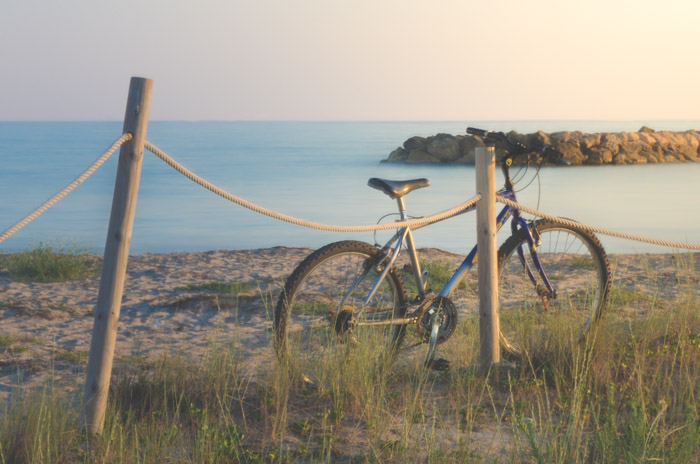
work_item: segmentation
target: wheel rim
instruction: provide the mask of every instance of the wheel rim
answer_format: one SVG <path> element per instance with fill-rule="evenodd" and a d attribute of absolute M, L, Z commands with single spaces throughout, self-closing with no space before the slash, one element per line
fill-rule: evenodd
<path fill-rule="evenodd" d="M 538 295 L 520 260 L 517 245 L 502 259 L 499 280 L 499 310 L 502 346 L 507 353 L 518 356 L 522 355 L 523 350 L 532 351 L 538 347 L 545 350 L 557 346 L 563 346 L 580 339 L 599 315 L 605 290 L 607 272 L 595 246 L 587 237 L 573 230 L 564 228 L 550 227 L 539 232 L 540 243 L 537 248 L 541 264 L 557 293 L 556 298 L 549 300 L 547 309 L 546 296 Z M 520 242 L 526 261 L 533 272 L 537 270 L 527 249 L 527 242 Z M 537 274 L 537 282 L 542 283 L 541 278 Z"/>

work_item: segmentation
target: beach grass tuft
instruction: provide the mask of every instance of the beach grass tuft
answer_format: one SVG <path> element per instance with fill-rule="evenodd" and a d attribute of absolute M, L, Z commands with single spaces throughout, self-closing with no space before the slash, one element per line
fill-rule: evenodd
<path fill-rule="evenodd" d="M 175 291 L 188 291 L 192 292 L 205 291 L 209 291 L 217 293 L 235 295 L 237 294 L 250 292 L 256 288 L 252 285 L 247 283 L 235 282 L 230 282 L 212 281 L 208 282 L 195 284 L 189 284 L 183 287 L 176 287 Z"/>
<path fill-rule="evenodd" d="M 73 243 L 64 243 L 53 241 L 47 241 L 32 245 L 29 250 L 17 253 L 2 255 L 0 265 L 8 270 L 12 279 L 21 282 L 58 282 L 83 279 L 98 275 L 101 269 L 101 260 L 91 252 L 89 248 Z"/>

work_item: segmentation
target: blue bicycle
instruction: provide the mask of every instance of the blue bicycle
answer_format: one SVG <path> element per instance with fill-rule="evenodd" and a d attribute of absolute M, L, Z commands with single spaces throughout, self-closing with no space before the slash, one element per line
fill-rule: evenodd
<path fill-rule="evenodd" d="M 426 346 L 425 365 L 438 369 L 447 367 L 446 361 L 435 359 L 436 347 L 452 335 L 457 325 L 458 311 L 451 297 L 476 261 L 478 252 L 475 246 L 440 290 L 429 289 L 430 276 L 421 267 L 410 227 L 402 227 L 381 247 L 358 241 L 340 241 L 322 247 L 303 260 L 288 278 L 276 306 L 274 317 L 275 342 L 278 355 L 302 364 L 301 369 L 307 377 L 320 377 L 325 362 L 337 363 L 361 351 L 364 361 L 390 362 L 400 350 L 408 332 L 417 336 L 417 345 Z M 496 217 L 499 230 L 510 219 L 511 236 L 498 249 L 500 341 L 504 355 L 518 357 L 536 341 L 547 340 L 554 331 L 568 331 L 572 340 L 581 340 L 600 317 L 609 298 L 610 272 L 607 256 L 599 240 L 591 233 L 545 220 L 525 220 L 517 209 L 506 205 Z M 500 164 L 506 183 L 497 195 L 516 201 L 516 190 L 509 171 L 514 164 L 526 167 L 535 164 L 538 173 L 543 163 L 563 164 L 562 154 L 549 147 L 531 147 L 502 133 L 468 128 L 468 133 L 503 152 Z M 400 220 L 408 219 L 404 198 L 410 192 L 431 185 L 427 179 L 399 181 L 373 178 L 367 183 L 397 201 Z M 399 267 L 399 256 L 404 247 L 408 254 L 408 264 Z"/>

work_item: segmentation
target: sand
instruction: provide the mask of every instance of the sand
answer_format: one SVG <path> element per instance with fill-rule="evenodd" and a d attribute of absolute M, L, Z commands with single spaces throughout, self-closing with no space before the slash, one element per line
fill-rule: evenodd
<path fill-rule="evenodd" d="M 165 353 L 178 353 L 195 359 L 213 343 L 228 343 L 235 339 L 243 347 L 248 366 L 268 365 L 272 358 L 272 313 L 280 290 L 287 276 L 311 250 L 295 248 L 275 247 L 269 249 L 137 255 L 130 257 L 117 338 L 115 360 L 162 358 Z M 25 388 L 41 385 L 51 372 L 70 388 L 82 388 L 93 326 L 93 313 L 98 293 L 99 277 L 60 283 L 22 283 L 12 281 L 6 269 L 0 269 L 0 341 L 0 399 L 7 398 L 19 383 Z M 615 287 L 633 289 L 632 295 L 672 292 L 680 286 L 694 286 L 700 297 L 698 273 L 700 269 L 700 253 L 677 255 L 611 255 Z M 211 291 L 192 291 L 185 288 L 188 284 L 201 284 L 212 281 L 249 283 L 253 289 L 235 296 L 227 296 Z M 476 295 L 471 291 L 464 291 L 455 298 L 462 317 L 469 316 L 476 306 Z M 421 250 L 421 255 L 459 263 L 460 256 L 435 250 Z"/>

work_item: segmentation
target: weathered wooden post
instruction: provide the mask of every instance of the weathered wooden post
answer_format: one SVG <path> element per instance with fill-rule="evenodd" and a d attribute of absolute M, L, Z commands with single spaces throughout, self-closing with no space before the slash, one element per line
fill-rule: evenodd
<path fill-rule="evenodd" d="M 482 197 L 477 206 L 477 236 L 478 258 L 478 281 L 480 301 L 479 306 L 480 352 L 480 362 L 482 371 L 486 371 L 493 365 L 500 362 L 498 303 L 497 238 L 495 194 L 495 151 L 493 147 L 478 147 L 475 152 L 476 162 L 476 192 Z"/>
<path fill-rule="evenodd" d="M 124 121 L 123 132 L 132 134 L 132 139 L 121 146 L 116 177 L 112 206 L 106 241 L 97 303 L 94 315 L 94 320 L 84 393 L 83 418 L 84 424 L 90 434 L 100 434 L 103 427 L 119 317 L 123 292 L 131 236 L 146 136 L 153 82 L 148 79 L 133 77 L 131 79 Z"/>

